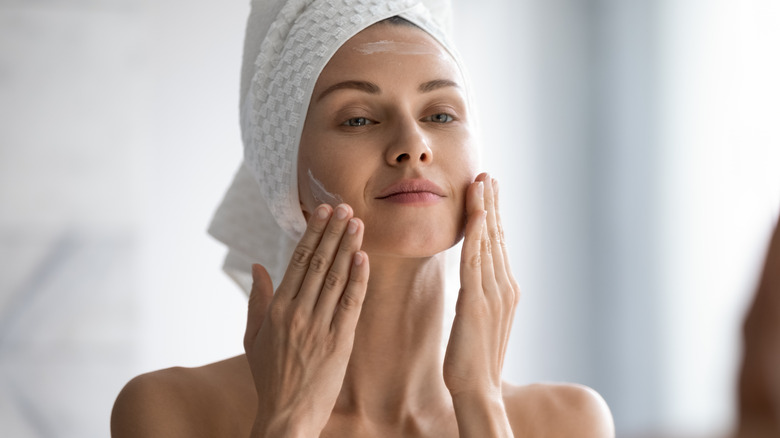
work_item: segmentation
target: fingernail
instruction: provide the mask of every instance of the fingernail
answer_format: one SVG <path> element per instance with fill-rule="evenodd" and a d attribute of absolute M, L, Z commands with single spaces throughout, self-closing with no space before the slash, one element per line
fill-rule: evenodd
<path fill-rule="evenodd" d="M 322 219 L 326 219 L 328 216 L 328 208 L 323 205 L 322 205 L 317 208 L 316 213 L 318 218 Z"/>
<path fill-rule="evenodd" d="M 361 252 L 356 252 L 353 258 L 353 262 L 355 266 L 360 266 L 363 262 L 363 256 Z"/>
<path fill-rule="evenodd" d="M 347 230 L 348 234 L 355 234 L 358 228 L 358 224 L 356 220 L 355 219 L 351 219 L 348 224 Z"/>
<path fill-rule="evenodd" d="M 348 211 L 346 206 L 342 204 L 337 207 L 336 212 L 336 216 L 337 218 L 342 220 L 346 218 L 348 214 Z"/>
<path fill-rule="evenodd" d="M 477 194 L 480 200 L 484 198 L 484 183 L 481 181 L 478 182 Z"/>

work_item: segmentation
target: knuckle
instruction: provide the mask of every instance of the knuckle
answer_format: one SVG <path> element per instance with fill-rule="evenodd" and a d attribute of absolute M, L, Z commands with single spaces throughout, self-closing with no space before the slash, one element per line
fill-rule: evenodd
<path fill-rule="evenodd" d="M 481 255 L 477 253 L 470 256 L 466 261 L 467 266 L 471 268 L 477 268 L 481 267 L 482 262 Z"/>
<path fill-rule="evenodd" d="M 493 254 L 492 253 L 492 243 L 489 237 L 486 237 L 482 238 L 482 246 L 487 255 Z"/>
<path fill-rule="evenodd" d="M 290 314 L 289 323 L 289 329 L 291 333 L 299 333 L 303 332 L 308 325 L 308 318 L 303 311 L 297 309 Z"/>
<path fill-rule="evenodd" d="M 505 231 L 503 225 L 499 222 L 497 226 L 498 232 L 503 242 L 505 235 Z"/>
<path fill-rule="evenodd" d="M 353 310 L 362 307 L 362 297 L 358 294 L 351 292 L 345 292 L 341 298 L 340 302 L 340 306 L 345 310 Z"/>
<path fill-rule="evenodd" d="M 281 302 L 273 301 L 268 311 L 268 316 L 267 316 L 269 320 L 272 324 L 277 325 L 281 323 L 284 319 L 285 313 L 285 306 Z"/>
<path fill-rule="evenodd" d="M 522 292 L 519 287 L 513 281 L 512 285 L 512 288 L 514 299 L 515 304 L 519 301 L 522 296 Z"/>
<path fill-rule="evenodd" d="M 345 283 L 345 277 L 340 273 L 332 270 L 328 272 L 325 281 L 325 287 L 332 289 L 337 289 Z"/>
<path fill-rule="evenodd" d="M 295 249 L 292 255 L 290 265 L 298 269 L 304 269 L 307 267 L 309 259 L 312 257 L 313 250 L 303 245 L 298 245 Z"/>
<path fill-rule="evenodd" d="M 491 241 L 502 242 L 502 234 L 499 229 L 492 229 L 488 231 L 489 237 Z"/>
<path fill-rule="evenodd" d="M 512 287 L 508 285 L 500 285 L 501 294 L 501 298 L 504 303 L 509 307 L 514 306 L 515 297 L 515 293 Z"/>
<path fill-rule="evenodd" d="M 308 266 L 310 270 L 316 273 L 321 273 L 328 269 L 330 264 L 328 258 L 323 255 L 323 254 L 315 252 L 312 256 Z"/>

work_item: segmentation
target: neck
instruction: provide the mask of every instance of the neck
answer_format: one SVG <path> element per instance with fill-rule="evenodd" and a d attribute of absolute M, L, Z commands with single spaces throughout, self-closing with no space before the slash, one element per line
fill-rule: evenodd
<path fill-rule="evenodd" d="M 335 408 L 337 412 L 368 417 L 379 421 L 396 422 L 413 413 L 441 409 L 451 402 L 442 378 L 442 324 L 444 301 L 444 253 L 431 258 L 419 259 L 384 258 L 370 254 L 371 270 L 368 289 L 356 331 L 354 345 L 341 393 Z"/>

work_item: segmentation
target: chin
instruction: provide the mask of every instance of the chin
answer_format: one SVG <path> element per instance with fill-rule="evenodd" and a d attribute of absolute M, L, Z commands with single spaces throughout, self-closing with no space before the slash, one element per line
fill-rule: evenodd
<path fill-rule="evenodd" d="M 421 230 L 398 232 L 386 232 L 379 236 L 365 236 L 363 244 L 363 248 L 369 255 L 373 254 L 411 258 L 429 258 L 448 250 L 459 242 L 463 237 L 462 229 L 456 230 L 454 228 L 449 230 L 438 229 L 434 230 Z"/>

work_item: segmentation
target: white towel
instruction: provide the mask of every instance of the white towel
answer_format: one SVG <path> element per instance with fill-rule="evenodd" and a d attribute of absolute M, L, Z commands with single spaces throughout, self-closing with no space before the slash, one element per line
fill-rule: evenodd
<path fill-rule="evenodd" d="M 282 279 L 293 249 L 305 229 L 305 223 L 300 207 L 297 182 L 297 151 L 306 112 L 314 85 L 321 71 L 337 49 L 358 32 L 381 20 L 398 15 L 414 23 L 440 42 L 461 66 L 460 58 L 449 41 L 452 14 L 449 0 L 253 0 L 247 26 L 241 77 L 240 106 L 244 159 L 210 225 L 209 233 L 229 247 L 223 268 L 247 294 L 251 288 L 251 263 L 260 263 L 267 269 L 276 288 Z"/>

